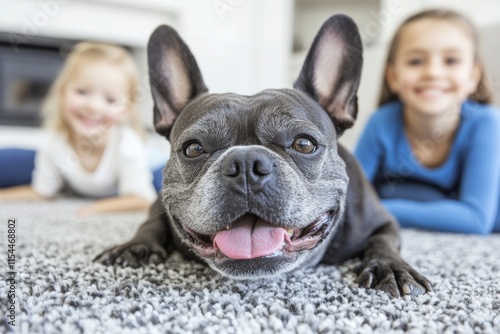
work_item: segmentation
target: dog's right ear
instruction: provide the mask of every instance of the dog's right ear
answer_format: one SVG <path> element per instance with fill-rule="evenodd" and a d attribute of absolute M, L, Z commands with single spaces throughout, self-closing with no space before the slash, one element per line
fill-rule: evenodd
<path fill-rule="evenodd" d="M 182 111 L 188 103 L 200 94 L 208 92 L 208 90 L 204 83 L 201 73 L 194 57 L 188 47 L 174 29 L 165 25 L 157 27 L 151 36 L 148 45 L 148 59 L 150 84 L 154 102 L 154 123 L 156 131 L 168 139 L 173 124 L 176 118 Z"/>

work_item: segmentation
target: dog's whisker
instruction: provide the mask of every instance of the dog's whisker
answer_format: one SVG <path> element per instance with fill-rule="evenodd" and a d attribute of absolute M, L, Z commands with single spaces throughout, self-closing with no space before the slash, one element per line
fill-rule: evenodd
<path fill-rule="evenodd" d="M 152 218 L 156 218 L 167 213 L 167 210 L 166 209 L 152 216 Z"/>

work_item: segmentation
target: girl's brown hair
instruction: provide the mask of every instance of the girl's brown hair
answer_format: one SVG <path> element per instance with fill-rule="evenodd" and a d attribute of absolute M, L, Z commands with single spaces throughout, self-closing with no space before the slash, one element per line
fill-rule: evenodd
<path fill-rule="evenodd" d="M 127 122 L 139 135 L 143 139 L 145 139 L 145 130 L 136 109 L 138 100 L 138 93 L 137 86 L 139 81 L 139 77 L 136 65 L 130 53 L 122 47 L 108 44 L 95 43 L 89 42 L 82 42 L 76 44 L 68 56 L 57 78 L 52 85 L 46 97 L 42 106 L 42 111 L 44 118 L 44 126 L 50 129 L 64 134 L 69 136 L 69 129 L 63 117 L 62 108 L 62 99 L 66 86 L 70 82 L 81 67 L 93 62 L 98 62 L 103 61 L 118 67 L 125 77 L 128 82 L 128 91 L 125 100 L 127 112 Z"/>
<path fill-rule="evenodd" d="M 386 72 L 389 65 L 393 64 L 398 45 L 403 28 L 407 25 L 418 20 L 428 18 L 443 20 L 448 20 L 455 23 L 463 28 L 471 37 L 473 43 L 475 64 L 479 66 L 481 73 L 479 82 L 475 92 L 469 96 L 469 99 L 473 100 L 479 103 L 492 103 L 492 93 L 484 73 L 484 66 L 481 58 L 479 54 L 479 39 L 476 31 L 472 23 L 465 17 L 455 12 L 441 9 L 434 9 L 421 12 L 408 18 L 400 25 L 391 41 L 385 65 L 383 83 L 381 93 L 379 99 L 379 106 L 389 102 L 399 100 L 398 96 L 391 91 L 386 78 Z"/>

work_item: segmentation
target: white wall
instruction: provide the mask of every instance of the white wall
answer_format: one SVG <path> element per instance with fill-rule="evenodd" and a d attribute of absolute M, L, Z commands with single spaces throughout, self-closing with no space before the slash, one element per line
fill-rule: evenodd
<path fill-rule="evenodd" d="M 291 36 L 289 32 L 291 27 L 292 2 L 287 0 L 275 0 L 271 1 L 261 0 L 222 0 L 218 1 L 192 0 L 185 2 L 180 19 L 179 32 L 191 49 L 197 59 L 206 83 L 212 92 L 233 92 L 249 95 L 266 88 L 277 87 L 282 87 L 286 84 L 288 59 L 291 46 Z"/>
<path fill-rule="evenodd" d="M 131 0 L 89 0 L 85 1 L 71 0 L 26 0 L 20 1 L 2 0 L 0 15 L 0 31 L 10 33 L 13 39 L 28 40 L 35 36 L 44 36 L 79 40 L 84 39 L 122 44 L 127 46 L 142 48 L 146 46 L 148 36 L 158 24 L 174 22 L 177 10 L 174 0 L 142 0 L 140 4 Z"/>

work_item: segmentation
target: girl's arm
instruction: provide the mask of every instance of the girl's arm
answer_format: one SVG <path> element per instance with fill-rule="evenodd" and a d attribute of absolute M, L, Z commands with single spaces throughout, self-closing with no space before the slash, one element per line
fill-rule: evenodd
<path fill-rule="evenodd" d="M 49 197 L 45 197 L 38 193 L 29 185 L 22 186 L 18 186 L 0 189 L 0 200 L 38 200 L 49 199 Z"/>
<path fill-rule="evenodd" d="M 419 202 L 401 199 L 383 199 L 382 203 L 390 213 L 396 217 L 402 227 L 419 228 L 436 231 L 466 233 L 487 235 L 491 233 L 493 226 L 493 218 L 488 223 L 483 213 L 484 210 L 479 207 L 473 207 L 456 200 L 444 200 L 437 202 Z"/>
<path fill-rule="evenodd" d="M 355 149 L 354 154 L 361 166 L 368 180 L 373 183 L 376 174 L 379 167 L 383 149 L 381 143 L 380 136 L 385 133 L 379 124 L 376 113 L 369 119 L 359 140 Z"/>
<path fill-rule="evenodd" d="M 56 162 L 57 158 L 61 159 L 65 159 L 67 158 L 58 146 L 58 138 L 54 134 L 50 134 L 45 142 L 36 153 L 35 158 L 34 171 L 33 169 L 31 187 L 34 192 L 45 198 L 52 198 L 63 188 L 64 180 L 63 181 L 62 171 Z"/>
<path fill-rule="evenodd" d="M 500 114 L 493 114 L 492 117 L 480 119 L 473 135 L 467 137 L 467 155 L 464 160 L 458 200 L 445 199 L 432 202 L 420 202 L 402 199 L 387 199 L 382 201 L 384 205 L 398 220 L 402 226 L 444 231 L 481 234 L 491 234 L 499 208 L 500 196 L 500 152 L 497 147 L 500 140 Z"/>
<path fill-rule="evenodd" d="M 151 202 L 143 198 L 133 195 L 125 195 L 121 196 L 115 197 L 100 200 L 90 205 L 84 207 L 77 212 L 77 214 L 82 215 L 87 215 L 103 213 L 130 211 L 147 210 L 151 206 Z"/>

